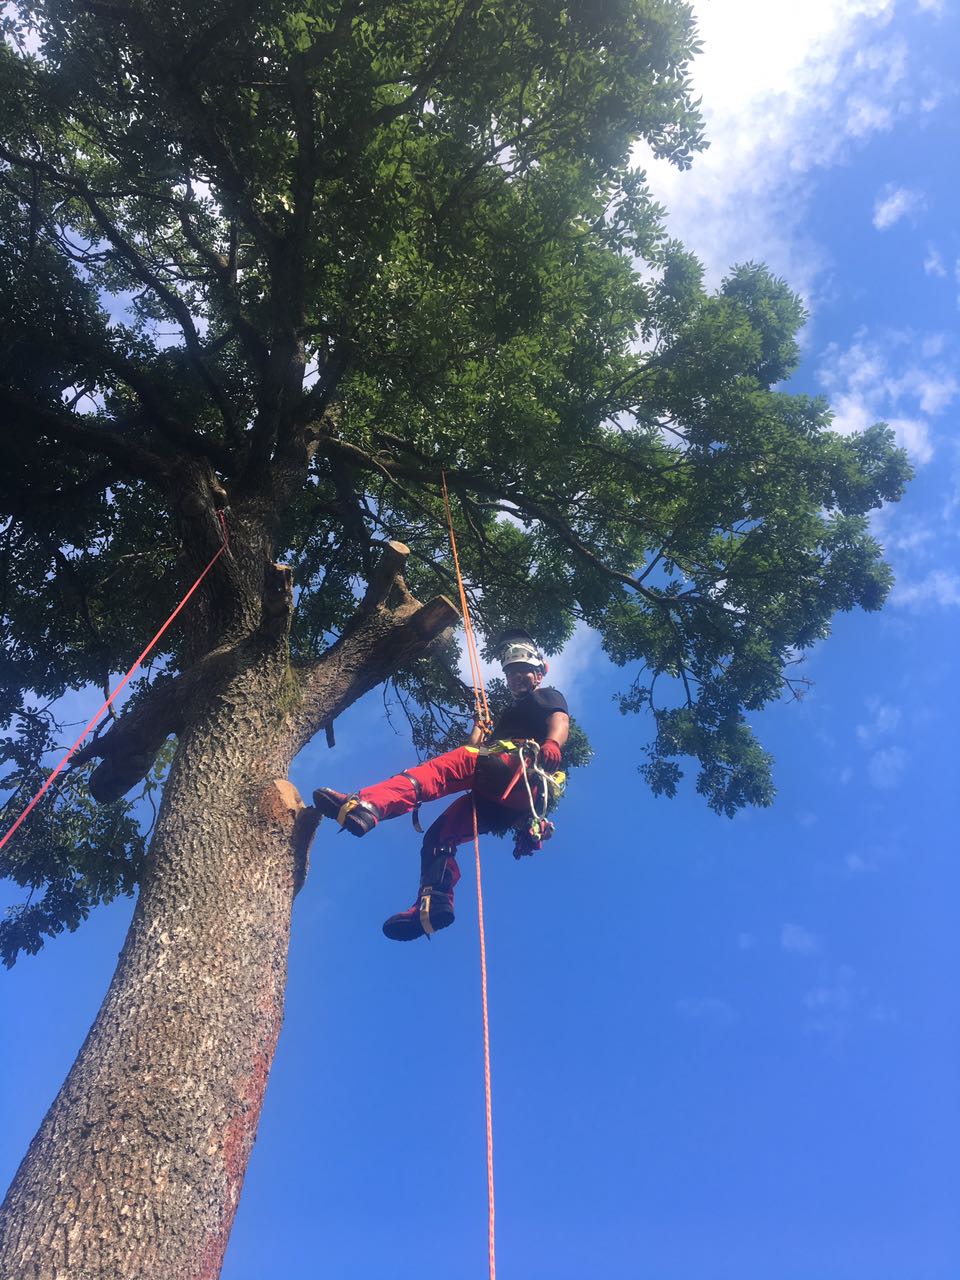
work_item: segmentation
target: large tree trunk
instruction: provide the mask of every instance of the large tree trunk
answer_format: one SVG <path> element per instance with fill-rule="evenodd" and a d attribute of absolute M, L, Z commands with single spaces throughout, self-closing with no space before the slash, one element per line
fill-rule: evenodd
<path fill-rule="evenodd" d="M 180 734 L 133 920 L 110 990 L 73 1068 L 33 1142 L 0 1209 L 0 1280 L 214 1280 L 218 1276 L 253 1142 L 282 1020 L 291 910 L 317 817 L 285 779 L 292 757 L 322 725 L 426 647 L 458 618 L 456 608 L 442 595 L 421 606 L 402 582 L 407 547 L 388 542 L 354 618 L 339 641 L 318 659 L 290 668 L 286 632 L 292 602 L 289 571 L 280 566 L 266 569 L 260 623 L 243 640 L 209 651 L 171 685 L 139 703 L 87 751 L 104 759 L 97 795 L 113 799 L 145 774 L 165 734 L 165 715 Z"/>
<path fill-rule="evenodd" d="M 218 1275 L 256 1129 L 282 1019 L 291 908 L 298 874 L 294 826 L 300 801 L 285 777 L 289 763 L 283 742 L 291 736 L 276 708 L 284 674 L 276 651 L 220 692 L 180 743 L 165 794 L 135 915 L 110 989 L 73 1069 L 26 1155 L 6 1200 L 0 1230 L 0 1275 L 6 1280 L 200 1280 Z"/>

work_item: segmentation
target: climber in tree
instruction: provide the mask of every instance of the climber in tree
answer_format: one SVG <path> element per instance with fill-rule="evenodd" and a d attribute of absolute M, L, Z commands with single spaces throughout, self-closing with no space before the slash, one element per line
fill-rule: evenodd
<path fill-rule="evenodd" d="M 326 787 L 314 791 L 314 804 L 323 815 L 333 817 L 354 836 L 366 835 L 379 821 L 417 810 L 420 803 L 460 792 L 471 793 L 458 798 L 425 832 L 421 852 L 421 871 L 417 900 L 411 908 L 390 917 L 382 927 L 387 938 L 403 941 L 428 935 L 453 923 L 454 889 L 461 876 L 455 849 L 473 836 L 473 812 L 475 804 L 478 833 L 516 828 L 515 857 L 535 852 L 552 829 L 550 824 L 529 824 L 531 805 L 541 803 L 548 775 L 558 774 L 570 727 L 566 700 L 558 690 L 542 686 L 548 663 L 526 631 L 506 631 L 498 643 L 498 654 L 513 701 L 495 722 L 486 746 L 481 726 L 475 725 L 466 744 L 349 796 Z"/>

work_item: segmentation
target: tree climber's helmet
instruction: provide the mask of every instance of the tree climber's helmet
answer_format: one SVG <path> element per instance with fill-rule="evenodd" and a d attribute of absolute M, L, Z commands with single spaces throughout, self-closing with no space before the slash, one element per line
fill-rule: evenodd
<path fill-rule="evenodd" d="M 546 674 L 548 667 L 546 660 L 532 639 L 525 631 L 511 630 L 503 634 L 498 640 L 498 658 L 505 671 L 509 665 L 520 664 L 531 667 L 542 676 Z"/>

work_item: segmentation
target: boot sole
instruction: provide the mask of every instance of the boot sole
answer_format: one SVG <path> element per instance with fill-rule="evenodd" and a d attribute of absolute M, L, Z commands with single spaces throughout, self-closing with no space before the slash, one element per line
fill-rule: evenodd
<path fill-rule="evenodd" d="M 427 935 L 420 922 L 419 914 L 412 916 L 402 913 L 388 919 L 382 926 L 383 933 L 389 939 L 399 941 L 411 941 Z M 455 919 L 453 911 L 438 911 L 431 913 L 432 932 L 436 932 L 451 925 Z"/>
<path fill-rule="evenodd" d="M 334 794 L 324 789 L 318 789 L 313 792 L 313 805 L 323 816 L 336 818 L 342 805 L 347 798 L 345 794 L 338 802 Z"/>

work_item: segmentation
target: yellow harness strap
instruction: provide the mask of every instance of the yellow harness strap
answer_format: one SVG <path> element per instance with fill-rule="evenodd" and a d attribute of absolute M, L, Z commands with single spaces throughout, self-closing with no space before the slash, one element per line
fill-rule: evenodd
<path fill-rule="evenodd" d="M 355 795 L 348 798 L 341 807 L 337 815 L 337 822 L 343 828 L 345 820 L 350 811 L 360 803 L 359 797 Z"/>

